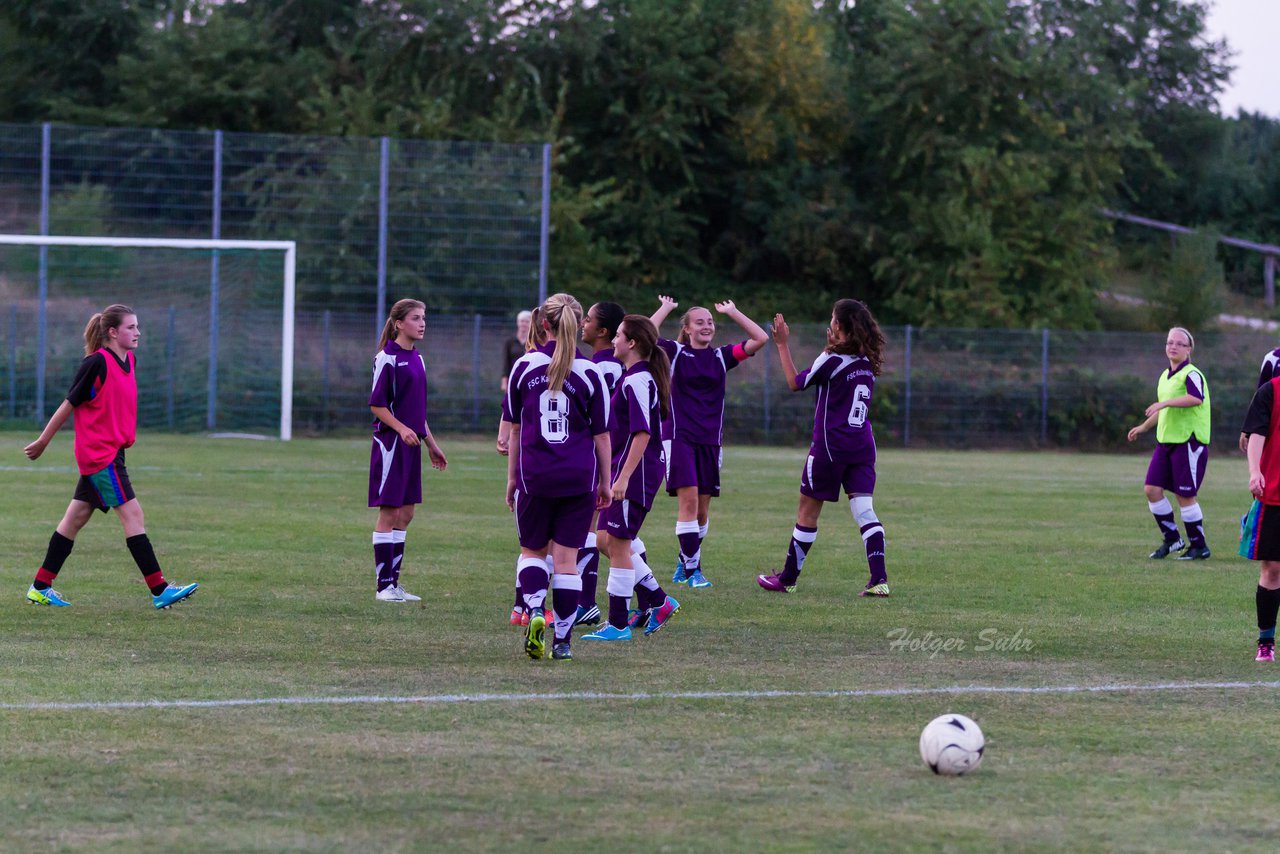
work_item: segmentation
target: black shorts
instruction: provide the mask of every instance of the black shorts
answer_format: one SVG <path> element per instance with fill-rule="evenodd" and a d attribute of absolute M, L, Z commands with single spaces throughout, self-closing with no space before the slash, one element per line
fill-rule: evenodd
<path fill-rule="evenodd" d="M 121 449 L 114 460 L 100 471 L 87 475 L 82 475 L 78 481 L 74 496 L 76 500 L 83 501 L 104 512 L 110 508 L 120 506 L 136 498 L 125 465 L 125 451 Z"/>

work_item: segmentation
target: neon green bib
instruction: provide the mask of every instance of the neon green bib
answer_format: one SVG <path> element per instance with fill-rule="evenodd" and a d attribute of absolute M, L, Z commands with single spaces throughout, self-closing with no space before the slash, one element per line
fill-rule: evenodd
<path fill-rule="evenodd" d="M 1204 399 L 1201 405 L 1180 408 L 1168 407 L 1161 409 L 1158 414 L 1156 438 L 1158 442 L 1172 444 L 1185 442 L 1194 435 L 1197 440 L 1206 445 L 1210 443 L 1210 399 L 1207 378 L 1189 362 L 1180 370 L 1171 376 L 1162 373 L 1158 386 L 1157 398 L 1161 401 L 1171 400 L 1188 394 L 1186 381 L 1188 373 L 1195 371 L 1200 375 Z"/>

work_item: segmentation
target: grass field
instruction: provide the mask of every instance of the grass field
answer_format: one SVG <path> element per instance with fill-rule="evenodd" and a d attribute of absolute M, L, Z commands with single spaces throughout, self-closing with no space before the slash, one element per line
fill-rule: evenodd
<path fill-rule="evenodd" d="M 685 607 L 661 634 L 622 645 L 575 642 L 573 663 L 529 662 L 508 619 L 516 538 L 502 499 L 503 464 L 486 441 L 444 440 L 450 470 L 427 475 L 427 499 L 409 533 L 404 586 L 425 596 L 421 607 L 373 602 L 366 440 L 300 440 L 288 444 L 144 435 L 128 463 L 168 578 L 202 583 L 195 599 L 168 612 L 154 612 L 114 519 L 97 518 L 83 533 L 57 584 L 74 608 L 29 608 L 21 598 L 75 482 L 67 435 L 34 465 L 20 451 L 32 435 L 2 434 L 0 662 L 0 846 L 5 850 L 630 850 L 1275 850 L 1280 823 L 1274 796 L 1277 669 L 1253 662 L 1255 567 L 1234 555 L 1239 516 L 1248 505 L 1241 459 L 1214 459 L 1202 497 L 1214 558 L 1201 564 L 1147 561 L 1158 536 L 1140 491 L 1145 457 L 883 451 L 875 506 L 886 527 L 892 599 L 858 600 L 867 567 L 846 505 L 829 505 L 795 596 L 762 593 L 752 579 L 781 561 L 792 525 L 801 449 L 728 448 L 725 455 L 726 497 L 714 503 L 704 562 L 713 590 L 674 589 Z M 934 778 L 916 754 L 920 727 L 946 710 L 975 717 L 989 738 L 983 767 L 967 778 Z M 668 582 L 675 551 L 673 501 L 661 498 L 644 533 L 654 565 Z M 353 702 L 174 705 L 167 702 L 361 697 Z M 1164 683 L 1247 683 L 1235 687 L 1146 688 Z M 1068 690 L 1122 684 L 1143 690 Z"/>

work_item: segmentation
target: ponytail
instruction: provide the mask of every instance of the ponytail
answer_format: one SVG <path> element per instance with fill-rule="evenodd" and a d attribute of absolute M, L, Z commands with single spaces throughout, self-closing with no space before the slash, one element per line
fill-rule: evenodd
<path fill-rule="evenodd" d="M 108 333 L 110 329 L 118 328 L 122 325 L 126 316 L 136 315 L 133 309 L 121 304 L 112 304 L 90 318 L 84 330 L 85 355 L 89 356 L 106 346 L 109 339 Z"/>
<path fill-rule="evenodd" d="M 645 315 L 634 314 L 625 316 L 619 328 L 625 337 L 637 344 L 637 351 L 641 358 L 648 362 L 651 373 L 658 391 L 661 417 L 665 420 L 670 414 L 671 365 L 667 353 L 658 344 L 658 331 L 650 319 Z"/>
<path fill-rule="evenodd" d="M 556 346 L 548 371 L 548 386 L 550 391 L 559 392 L 571 371 L 573 362 L 577 355 L 576 347 L 583 312 L 581 304 L 572 295 L 558 293 L 549 297 L 543 305 L 543 315 L 550 327 Z"/>
<path fill-rule="evenodd" d="M 531 352 L 546 343 L 547 335 L 546 330 L 543 325 L 543 310 L 541 306 L 537 306 L 531 312 L 531 324 L 529 334 L 525 343 L 525 352 Z"/>

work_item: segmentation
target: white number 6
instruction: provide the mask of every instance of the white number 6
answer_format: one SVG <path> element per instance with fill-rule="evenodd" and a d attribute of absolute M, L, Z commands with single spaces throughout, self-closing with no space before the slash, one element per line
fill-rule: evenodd
<path fill-rule="evenodd" d="M 861 427 L 866 421 L 868 413 L 868 406 L 866 402 L 871 396 L 871 390 L 867 385 L 859 384 L 854 391 L 854 401 L 848 416 L 848 424 L 853 427 Z"/>

